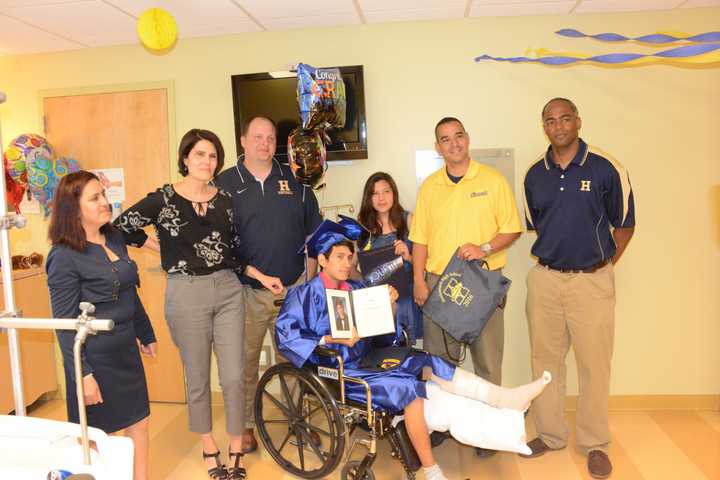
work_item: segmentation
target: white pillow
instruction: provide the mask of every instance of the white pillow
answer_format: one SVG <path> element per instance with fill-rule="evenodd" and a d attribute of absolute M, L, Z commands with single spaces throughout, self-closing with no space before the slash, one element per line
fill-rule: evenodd
<path fill-rule="evenodd" d="M 424 407 L 426 422 L 430 431 L 449 431 L 457 441 L 473 446 L 493 450 L 502 450 L 525 454 L 531 454 L 530 450 L 526 443 L 525 419 L 523 413 L 516 410 L 495 408 L 481 401 L 453 394 L 442 390 L 439 385 L 429 380 L 426 384 L 427 396 Z"/>

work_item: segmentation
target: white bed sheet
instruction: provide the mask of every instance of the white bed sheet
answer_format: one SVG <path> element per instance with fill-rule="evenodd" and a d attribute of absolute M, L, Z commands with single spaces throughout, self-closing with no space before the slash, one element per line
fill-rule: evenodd
<path fill-rule="evenodd" d="M 45 479 L 51 470 L 65 470 L 75 474 L 80 473 L 90 473 L 98 480 L 132 480 L 133 454 L 133 443 L 128 437 L 110 436 L 97 428 L 89 428 L 88 437 L 97 444 L 97 450 L 91 449 L 91 465 L 84 465 L 82 448 L 79 442 L 80 434 L 80 426 L 76 424 L 36 418 L 0 415 L 0 479 L 31 480 Z"/>

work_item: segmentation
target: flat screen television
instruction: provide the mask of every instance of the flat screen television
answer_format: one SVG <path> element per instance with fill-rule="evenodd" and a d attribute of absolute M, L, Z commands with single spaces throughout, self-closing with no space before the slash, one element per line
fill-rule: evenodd
<path fill-rule="evenodd" d="M 296 94 L 297 86 L 297 77 L 275 78 L 269 72 L 262 73 L 231 75 L 235 129 L 236 146 L 239 155 L 244 152 L 240 140 L 244 119 L 257 115 L 266 116 L 274 120 L 278 127 L 276 156 L 280 161 L 287 162 L 287 140 L 290 132 L 301 124 Z M 367 131 L 364 96 L 364 78 L 362 65 L 338 67 L 345 83 L 346 95 L 346 120 L 344 128 L 327 130 L 332 141 L 327 146 L 327 161 L 362 159 L 367 159 Z"/>

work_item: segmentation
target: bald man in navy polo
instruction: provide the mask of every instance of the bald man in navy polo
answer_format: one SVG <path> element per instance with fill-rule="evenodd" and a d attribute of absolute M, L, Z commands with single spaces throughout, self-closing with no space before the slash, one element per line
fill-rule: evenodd
<path fill-rule="evenodd" d="M 577 444 L 588 454 L 588 471 L 593 478 L 607 478 L 613 470 L 608 454 L 610 436 L 608 422 L 608 404 L 611 360 L 614 340 L 614 308 L 615 304 L 614 267 L 630 241 L 635 227 L 634 198 L 627 171 L 622 165 L 607 154 L 589 146 L 578 136 L 582 124 L 576 105 L 568 99 L 554 97 L 542 110 L 543 128 L 550 142 L 549 148 L 527 171 L 524 181 L 526 223 L 529 230 L 536 230 L 537 236 L 531 251 L 539 262 L 528 274 L 528 294 L 526 307 L 530 331 L 533 374 L 548 370 L 555 380 L 534 402 L 532 408 L 538 437 L 529 442 L 533 457 L 567 446 L 568 432 L 564 420 L 565 380 L 565 359 L 571 345 L 574 350 L 578 368 L 580 392 L 577 411 L 576 432 Z"/>

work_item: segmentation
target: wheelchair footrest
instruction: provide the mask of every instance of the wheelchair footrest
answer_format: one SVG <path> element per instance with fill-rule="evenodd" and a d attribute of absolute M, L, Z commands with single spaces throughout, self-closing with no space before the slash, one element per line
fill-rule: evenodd
<path fill-rule="evenodd" d="M 416 472 L 421 468 L 421 463 L 417 454 L 411 442 L 403 420 L 398 423 L 390 434 L 392 446 L 407 472 Z"/>

